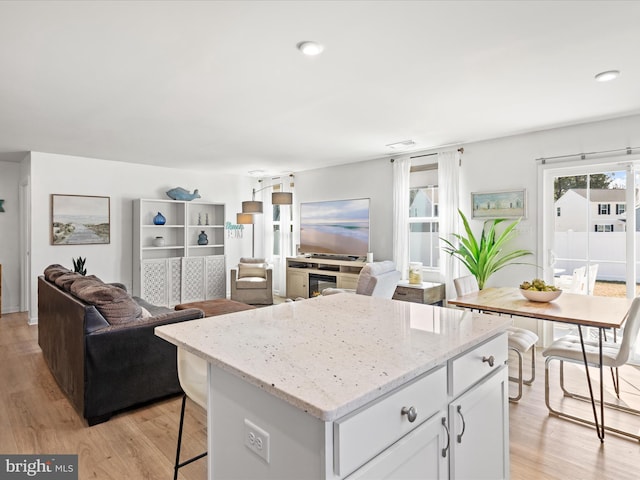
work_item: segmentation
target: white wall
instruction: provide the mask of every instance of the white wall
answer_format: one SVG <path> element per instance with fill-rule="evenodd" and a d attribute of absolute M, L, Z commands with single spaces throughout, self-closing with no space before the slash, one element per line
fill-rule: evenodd
<path fill-rule="evenodd" d="M 520 224 L 518 237 L 511 247 L 528 249 L 534 252 L 535 256 L 523 257 L 522 261 L 531 265 L 512 265 L 495 274 L 488 282 L 486 286 L 516 285 L 526 279 L 542 275 L 537 256 L 538 242 L 538 187 L 537 182 L 538 158 L 640 146 L 640 115 L 596 122 L 485 141 L 464 144 L 459 193 L 460 206 L 467 217 L 471 215 L 471 193 L 525 188 L 527 195 L 527 216 Z M 392 168 L 388 158 L 296 173 L 295 204 L 311 201 L 366 197 L 372 198 L 371 217 L 371 247 L 375 259 L 392 259 L 393 185 Z M 476 233 L 480 232 L 483 222 L 472 220 L 471 225 Z M 297 218 L 295 218 L 294 237 L 298 244 Z M 426 151 L 413 154 L 430 153 Z"/>
<path fill-rule="evenodd" d="M 299 203 L 310 202 L 362 198 L 370 198 L 370 249 L 373 254 L 374 260 L 389 260 L 393 258 L 392 245 L 393 188 L 392 165 L 387 158 L 306 171 L 295 174 L 294 212 L 299 212 Z M 294 245 L 299 244 L 299 214 L 294 214 Z"/>
<path fill-rule="evenodd" d="M 31 296 L 30 321 L 34 323 L 37 310 L 37 278 L 49 264 L 56 263 L 72 268 L 72 258 L 79 256 L 87 257 L 87 273 L 96 275 L 105 281 L 119 281 L 132 288 L 132 242 L 133 200 L 137 198 L 168 198 L 165 193 L 170 188 L 181 186 L 191 191 L 198 188 L 203 200 L 226 203 L 226 220 L 235 223 L 235 213 L 241 210 L 241 201 L 246 200 L 251 191 L 251 179 L 247 177 L 166 168 L 71 156 L 31 152 Z M 110 197 L 111 213 L 111 243 L 106 245 L 50 245 L 50 194 L 94 195 Z M 248 232 L 242 239 L 226 239 L 226 255 L 227 269 L 236 264 L 240 256 L 249 254 L 251 250 L 251 236 Z"/>
<path fill-rule="evenodd" d="M 0 199 L 4 199 L 4 213 L 0 213 L 0 263 L 2 267 L 2 313 L 19 312 L 20 298 L 20 267 L 18 251 L 19 247 L 19 189 L 20 167 L 19 163 L 0 161 Z"/>
<path fill-rule="evenodd" d="M 527 219 L 523 221 L 518 240 L 513 246 L 519 248 L 526 248 L 537 252 L 539 231 L 537 169 L 536 158 L 621 149 L 627 147 L 640 147 L 640 115 L 626 117 L 543 131 L 464 145 L 463 165 L 461 174 L 460 203 L 465 214 L 470 213 L 470 192 L 523 188 L 527 189 Z M 542 274 L 541 269 L 531 266 L 518 265 L 507 267 L 493 276 L 486 286 L 509 285 L 516 285 L 526 278 Z M 525 257 L 526 261 L 540 263 L 538 258 Z M 480 222 L 474 221 L 476 229 L 480 230 Z"/>

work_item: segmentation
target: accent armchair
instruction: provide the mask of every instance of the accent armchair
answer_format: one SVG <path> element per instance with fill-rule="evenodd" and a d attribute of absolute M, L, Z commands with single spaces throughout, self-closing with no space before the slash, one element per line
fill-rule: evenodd
<path fill-rule="evenodd" d="M 253 305 L 273 305 L 272 269 L 265 263 L 265 258 L 250 258 L 242 257 L 237 268 L 231 269 L 230 273 L 231 289 L 231 300 Z"/>

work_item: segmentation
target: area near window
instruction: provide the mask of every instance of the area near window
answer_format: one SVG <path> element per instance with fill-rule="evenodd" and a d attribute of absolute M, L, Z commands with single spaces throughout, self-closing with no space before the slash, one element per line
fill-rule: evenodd
<path fill-rule="evenodd" d="M 619 159 L 606 160 L 543 166 L 543 243 L 541 251 L 546 261 L 546 279 L 551 280 L 564 290 L 589 295 L 631 297 L 638 295 L 640 291 L 637 280 L 640 276 L 640 266 L 636 259 L 640 244 L 640 215 L 639 198 L 636 189 L 640 179 L 633 160 L 621 164 Z M 553 337 L 568 333 L 562 324 L 553 324 Z M 637 344 L 631 360 L 640 363 L 640 346 Z M 578 277 L 583 279 L 576 283 Z"/>
<path fill-rule="evenodd" d="M 410 262 L 421 262 L 424 268 L 438 268 L 440 259 L 439 252 L 438 194 L 438 173 L 436 164 L 411 166 L 409 200 L 409 256 Z"/>

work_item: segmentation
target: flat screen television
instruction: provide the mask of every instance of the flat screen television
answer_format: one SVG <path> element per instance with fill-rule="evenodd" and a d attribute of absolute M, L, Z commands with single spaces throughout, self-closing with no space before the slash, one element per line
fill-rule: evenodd
<path fill-rule="evenodd" d="M 365 257 L 369 249 L 369 220 L 370 198 L 357 199 L 300 203 L 300 243 L 299 252 L 305 254 L 311 254 L 330 255 L 342 257 Z"/>

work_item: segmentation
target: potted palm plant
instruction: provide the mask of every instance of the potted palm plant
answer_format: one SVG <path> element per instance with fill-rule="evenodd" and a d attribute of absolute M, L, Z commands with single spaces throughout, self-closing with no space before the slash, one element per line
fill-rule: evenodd
<path fill-rule="evenodd" d="M 501 218 L 485 221 L 479 242 L 475 237 L 464 214 L 458 210 L 460 216 L 463 222 L 466 235 L 452 234 L 459 242 L 458 247 L 447 239 L 441 238 L 446 245 L 443 250 L 463 263 L 469 271 L 477 280 L 479 288 L 482 289 L 491 275 L 509 264 L 523 263 L 513 261 L 518 258 L 534 253 L 524 249 L 518 249 L 508 252 L 504 251 L 505 244 L 518 233 L 515 229 L 522 219 L 519 219 L 511 223 L 498 235 L 496 227 L 507 219 Z"/>

